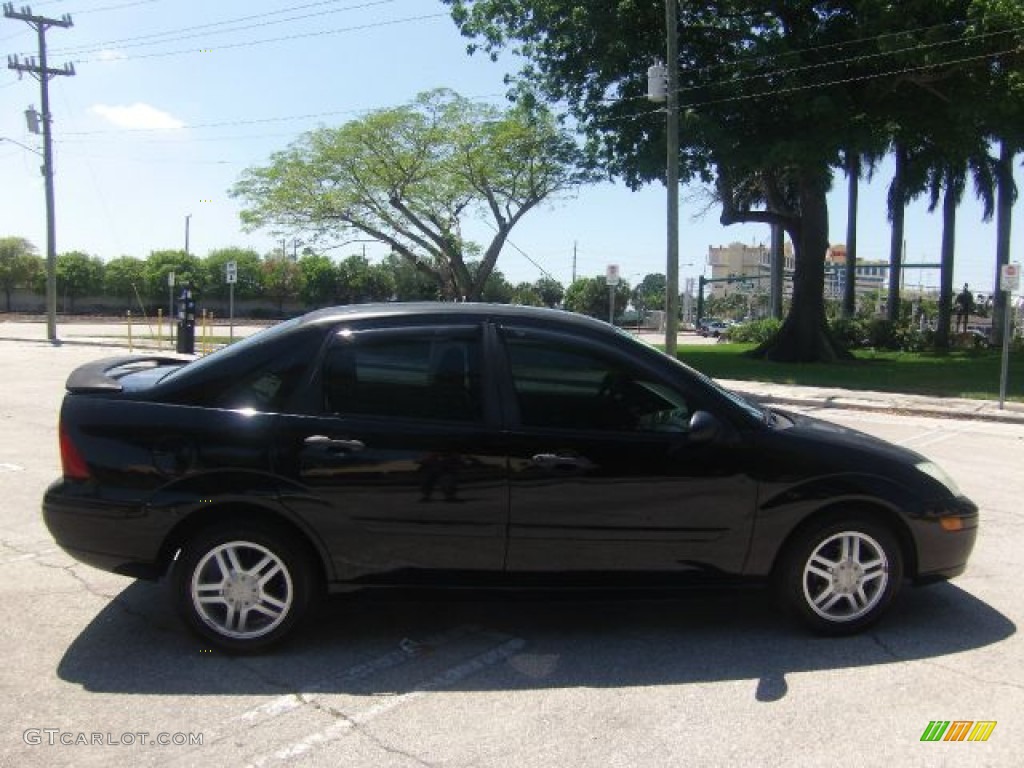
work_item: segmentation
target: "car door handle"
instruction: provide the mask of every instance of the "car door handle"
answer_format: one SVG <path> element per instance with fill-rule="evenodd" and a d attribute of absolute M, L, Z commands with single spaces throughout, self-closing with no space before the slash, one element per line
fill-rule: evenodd
<path fill-rule="evenodd" d="M 305 438 L 303 442 L 308 447 L 318 448 L 327 452 L 350 453 L 361 451 L 365 448 L 365 444 L 361 441 L 348 439 L 338 439 L 330 438 L 324 435 L 314 435 Z"/>
<path fill-rule="evenodd" d="M 560 470 L 585 469 L 589 469 L 593 467 L 593 463 L 581 456 L 550 453 L 540 453 L 530 457 L 533 464 L 543 469 Z"/>

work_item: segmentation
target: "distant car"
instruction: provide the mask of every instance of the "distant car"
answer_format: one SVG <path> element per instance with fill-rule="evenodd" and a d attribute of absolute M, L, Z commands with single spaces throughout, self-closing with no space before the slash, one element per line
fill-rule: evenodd
<path fill-rule="evenodd" d="M 597 320 L 552 310 L 473 304 L 389 304 L 326 309 L 286 322 L 194 362 L 151 355 L 92 362 L 71 373 L 60 414 L 59 443 L 63 474 L 44 494 L 43 518 L 58 544 L 83 563 L 138 578 L 169 577 L 181 616 L 206 642 L 230 651 L 259 650 L 289 635 L 321 592 L 384 587 L 681 587 L 721 580 L 771 584 L 785 606 L 816 631 L 838 635 L 859 631 L 881 617 L 906 577 L 920 584 L 961 574 L 975 541 L 979 510 L 938 467 L 917 453 L 813 418 L 758 407 L 642 342 Z"/>
<path fill-rule="evenodd" d="M 707 337 L 719 337 L 725 333 L 730 327 L 730 323 L 720 320 L 702 321 L 698 326 L 697 333 L 702 336 Z"/>

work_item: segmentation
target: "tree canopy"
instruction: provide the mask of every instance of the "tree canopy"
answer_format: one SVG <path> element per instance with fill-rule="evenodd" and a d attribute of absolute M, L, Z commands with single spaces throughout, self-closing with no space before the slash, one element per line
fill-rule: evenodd
<path fill-rule="evenodd" d="M 882 154 L 899 131 L 913 132 L 925 119 L 942 124 L 952 102 L 935 94 L 937 81 L 960 98 L 957 111 L 974 111 L 994 135 L 998 131 L 993 104 L 1007 94 L 1010 79 L 996 70 L 1021 69 L 1019 5 L 1015 0 L 907 0 L 898 4 L 875 0 L 689 0 L 680 3 L 678 72 L 681 128 L 680 179 L 708 183 L 721 207 L 721 223 L 761 223 L 782 226 L 793 242 L 796 262 L 792 308 L 777 337 L 760 350 L 772 359 L 810 361 L 844 356 L 826 330 L 823 293 L 824 259 L 829 241 L 826 195 L 848 152 Z M 665 55 L 664 0 L 447 0 L 457 26 L 473 41 L 469 47 L 495 56 L 510 48 L 526 62 L 518 79 L 554 102 L 564 103 L 587 137 L 589 158 L 633 187 L 665 177 L 665 114 L 645 99 L 647 66 Z"/>
<path fill-rule="evenodd" d="M 547 110 L 523 102 L 504 110 L 470 101 L 446 89 L 421 94 L 412 104 L 380 110 L 336 128 L 324 127 L 305 134 L 286 149 L 272 155 L 267 165 L 246 170 L 231 193 L 244 201 L 243 221 L 249 228 L 270 227 L 281 232 L 303 232 L 341 240 L 354 231 L 384 243 L 432 282 L 442 299 L 479 299 L 510 231 L 533 207 L 594 178 L 582 165 L 579 147 Z M 464 226 L 472 219 L 484 219 L 495 232 L 488 243 L 479 246 L 464 237 Z"/>
<path fill-rule="evenodd" d="M 24 238 L 13 236 L 0 238 L 0 287 L 5 293 L 7 312 L 11 311 L 11 294 L 14 289 L 25 285 L 29 285 L 36 275 L 42 271 L 42 263 L 38 256 L 34 245 Z"/>

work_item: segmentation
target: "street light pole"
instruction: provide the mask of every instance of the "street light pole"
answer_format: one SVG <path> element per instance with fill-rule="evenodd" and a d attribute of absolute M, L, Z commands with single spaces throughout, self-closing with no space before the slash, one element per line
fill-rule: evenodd
<path fill-rule="evenodd" d="M 190 226 L 190 222 L 191 214 L 187 214 L 185 217 L 185 254 L 187 259 L 189 253 L 189 244 Z"/>

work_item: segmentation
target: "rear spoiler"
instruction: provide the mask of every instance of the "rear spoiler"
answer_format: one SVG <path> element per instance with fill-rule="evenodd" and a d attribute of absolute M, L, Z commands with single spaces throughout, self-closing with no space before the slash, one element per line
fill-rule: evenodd
<path fill-rule="evenodd" d="M 79 393 L 94 392 L 107 392 L 122 391 L 122 386 L 118 379 L 126 374 L 167 365 L 181 365 L 192 360 L 186 357 L 151 356 L 127 356 L 106 358 L 82 365 L 73 371 L 67 379 L 66 388 L 69 392 Z"/>

